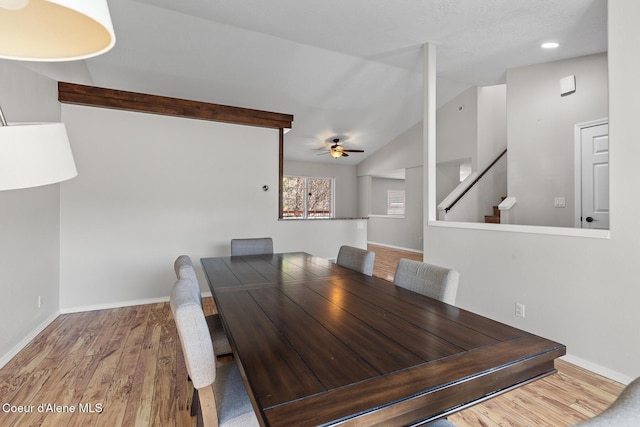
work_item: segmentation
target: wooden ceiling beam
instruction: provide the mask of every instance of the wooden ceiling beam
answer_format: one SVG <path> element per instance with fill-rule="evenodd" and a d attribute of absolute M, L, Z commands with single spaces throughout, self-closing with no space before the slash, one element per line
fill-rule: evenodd
<path fill-rule="evenodd" d="M 58 82 L 58 100 L 63 103 L 115 109 L 195 119 L 215 121 L 236 124 L 281 129 L 291 129 L 294 115 L 215 104 L 197 101 L 175 98 L 82 85 L 63 82 Z"/>

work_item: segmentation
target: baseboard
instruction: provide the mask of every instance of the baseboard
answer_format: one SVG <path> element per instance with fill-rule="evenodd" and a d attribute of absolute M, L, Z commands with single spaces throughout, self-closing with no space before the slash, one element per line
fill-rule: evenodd
<path fill-rule="evenodd" d="M 27 335 L 18 343 L 11 349 L 5 354 L 0 357 L 0 368 L 4 367 L 8 362 L 12 359 L 43 331 L 46 327 L 50 325 L 61 313 L 59 311 L 54 313 L 46 319 Z"/>
<path fill-rule="evenodd" d="M 169 301 L 169 297 L 167 296 L 165 297 L 153 298 L 145 299 L 124 301 L 109 303 L 87 306 L 61 308 L 60 312 L 63 314 L 77 313 L 82 312 L 117 308 L 134 306 L 141 305 L 160 303 Z"/>
<path fill-rule="evenodd" d="M 423 254 L 423 251 L 419 250 L 402 247 L 387 244 L 368 241 L 367 244 L 371 244 L 373 245 L 391 248 L 410 252 L 419 253 Z"/>
<path fill-rule="evenodd" d="M 568 354 L 560 358 L 563 360 L 600 375 L 615 381 L 626 385 L 630 383 L 633 379 L 633 378 L 610 369 L 596 364 L 572 355 Z"/>
<path fill-rule="evenodd" d="M 80 313 L 81 312 L 109 309 L 149 304 L 155 304 L 169 301 L 169 296 L 165 297 L 161 297 L 147 299 L 133 300 L 102 304 L 97 305 L 66 308 L 61 308 L 60 314 Z M 210 291 L 208 292 L 203 292 L 202 297 L 211 297 L 212 295 Z"/>

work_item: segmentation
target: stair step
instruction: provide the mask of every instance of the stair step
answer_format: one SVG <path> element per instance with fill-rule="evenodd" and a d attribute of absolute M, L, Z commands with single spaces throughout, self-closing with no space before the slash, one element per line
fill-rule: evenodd
<path fill-rule="evenodd" d="M 485 218 L 485 223 L 494 223 L 499 224 L 500 222 L 500 216 L 498 215 L 486 215 Z"/>
<path fill-rule="evenodd" d="M 493 206 L 493 216 L 498 216 L 499 218 L 500 214 L 500 211 L 498 206 Z"/>

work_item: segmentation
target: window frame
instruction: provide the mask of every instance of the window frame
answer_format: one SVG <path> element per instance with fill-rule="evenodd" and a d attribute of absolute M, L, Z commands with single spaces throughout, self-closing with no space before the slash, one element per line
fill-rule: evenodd
<path fill-rule="evenodd" d="M 397 189 L 387 189 L 387 216 L 404 216 L 406 212 L 406 190 L 402 189 L 403 190 Z M 400 194 L 402 195 L 402 202 L 401 200 L 402 205 L 401 212 L 394 212 L 401 209 L 396 208 L 392 208 L 392 204 L 400 202 L 395 201 Z"/>
<path fill-rule="evenodd" d="M 281 193 L 282 206 L 280 210 L 280 218 L 287 220 L 326 219 L 330 219 L 335 218 L 335 177 L 315 176 L 283 175 L 282 174 Z M 313 179 L 326 180 L 330 181 L 330 214 L 327 216 L 309 216 L 308 208 L 309 180 Z M 302 216 L 286 216 L 284 206 L 284 182 L 285 178 L 304 179 L 304 194 L 302 211 Z"/>

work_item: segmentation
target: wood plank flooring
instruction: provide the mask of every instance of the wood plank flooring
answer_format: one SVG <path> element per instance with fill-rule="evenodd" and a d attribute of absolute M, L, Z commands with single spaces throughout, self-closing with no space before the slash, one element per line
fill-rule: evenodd
<path fill-rule="evenodd" d="M 399 258 L 406 258 L 418 261 L 423 261 L 423 254 L 419 252 L 415 252 L 371 244 L 368 243 L 367 250 L 375 252 L 376 256 L 374 264 L 374 268 L 373 275 L 382 278 L 386 280 L 393 281 L 393 279 Z"/>
<path fill-rule="evenodd" d="M 61 315 L 0 371 L 0 422 L 1 426 L 194 426 L 196 421 L 190 414 L 192 387 L 188 382 L 177 334 L 168 303 L 159 303 L 139 306 Z M 558 373 L 448 417 L 459 427 L 532 426 L 568 426 L 597 414 L 610 404 L 624 387 L 620 384 L 563 361 L 557 361 Z M 422 256 L 416 252 L 386 254 L 391 249 L 372 247 L 376 252 L 376 267 L 373 274 L 382 277 L 392 277 L 399 257 Z M 205 312 L 216 311 L 211 298 L 205 298 Z M 33 412 L 10 412 L 12 407 L 17 411 L 19 406 Z"/>

